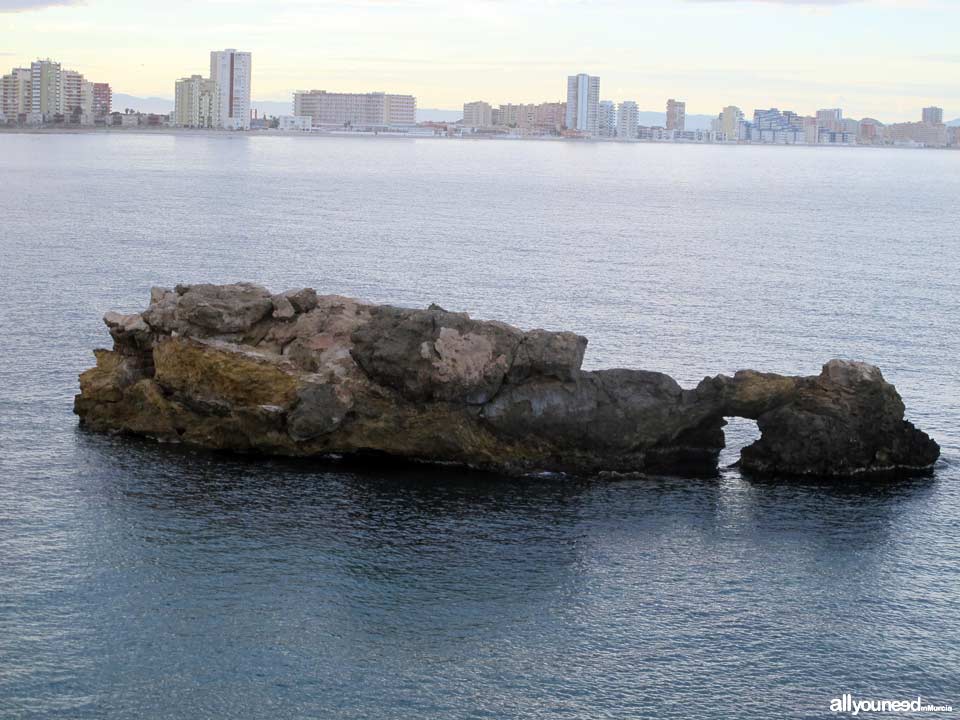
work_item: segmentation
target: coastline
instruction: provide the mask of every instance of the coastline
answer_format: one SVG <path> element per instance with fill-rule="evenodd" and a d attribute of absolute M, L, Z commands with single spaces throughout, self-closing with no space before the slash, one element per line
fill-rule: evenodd
<path fill-rule="evenodd" d="M 605 138 L 567 138 L 555 136 L 517 136 L 491 135 L 482 137 L 395 133 L 350 132 L 282 131 L 277 129 L 241 131 L 163 127 L 159 128 L 140 127 L 132 128 L 73 127 L 51 128 L 20 128 L 0 127 L 0 135 L 107 135 L 111 134 L 134 135 L 163 135 L 197 137 L 235 137 L 256 138 L 263 137 L 288 138 L 293 137 L 324 138 L 428 140 L 465 141 L 471 142 L 488 141 L 515 142 L 522 141 L 590 144 L 741 147 L 865 149 L 900 150 L 954 151 L 960 150 L 960 146 L 934 147 L 917 147 L 890 145 L 750 143 L 675 141 Z"/>

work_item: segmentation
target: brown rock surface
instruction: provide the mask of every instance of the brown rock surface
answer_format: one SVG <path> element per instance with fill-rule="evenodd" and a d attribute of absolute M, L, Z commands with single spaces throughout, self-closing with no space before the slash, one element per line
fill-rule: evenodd
<path fill-rule="evenodd" d="M 340 296 L 319 296 L 311 288 L 274 294 L 259 286 L 245 283 L 224 286 L 196 285 L 153 289 L 149 308 L 139 315 L 106 314 L 114 350 L 96 350 L 97 366 L 83 373 L 74 408 L 84 426 L 100 431 L 129 433 L 212 448 L 300 456 L 375 452 L 411 459 L 460 463 L 514 474 L 558 470 L 578 474 L 649 472 L 715 474 L 725 416 L 755 418 L 763 436 L 741 454 L 745 470 L 772 474 L 840 476 L 932 467 L 940 452 L 935 442 L 904 420 L 903 401 L 877 368 L 863 363 L 831 360 L 817 377 L 791 377 L 747 371 L 707 379 L 689 391 L 659 372 L 618 369 L 589 372 L 580 369 L 588 340 L 574 333 L 521 330 L 499 322 L 480 321 L 433 306 L 423 310 L 368 305 Z"/>

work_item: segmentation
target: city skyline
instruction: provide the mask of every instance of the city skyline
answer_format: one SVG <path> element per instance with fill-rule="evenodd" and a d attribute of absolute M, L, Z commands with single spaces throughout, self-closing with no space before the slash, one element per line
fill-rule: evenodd
<path fill-rule="evenodd" d="M 604 78 L 603 99 L 636 100 L 641 110 L 660 108 L 667 97 L 686 98 L 688 114 L 714 114 L 724 106 L 809 108 L 844 107 L 848 117 L 873 117 L 886 122 L 914 119 L 917 107 L 944 106 L 948 121 L 960 116 L 960 87 L 955 79 L 960 60 L 952 46 L 951 31 L 960 10 L 935 0 L 914 2 L 868 1 L 834 4 L 736 0 L 658 0 L 636 7 L 614 0 L 600 3 L 587 15 L 574 3 L 556 0 L 543 8 L 506 9 L 502 1 L 482 0 L 453 8 L 433 0 L 357 0 L 343 4 L 290 1 L 266 9 L 249 2 L 171 0 L 160 7 L 135 8 L 113 0 L 89 0 L 85 3 L 0 0 L 0 55 L 8 66 L 24 66 L 36 59 L 38 49 L 93 77 L 109 77 L 116 93 L 171 98 L 171 78 L 188 77 L 202 70 L 195 58 L 213 47 L 242 47 L 261 59 L 253 68 L 254 101 L 288 101 L 294 91 L 320 87 L 332 92 L 401 91 L 417 97 L 419 107 L 457 109 L 468 100 L 487 97 L 519 102 L 562 100 L 564 89 L 556 78 L 568 76 L 570 67 Z"/>

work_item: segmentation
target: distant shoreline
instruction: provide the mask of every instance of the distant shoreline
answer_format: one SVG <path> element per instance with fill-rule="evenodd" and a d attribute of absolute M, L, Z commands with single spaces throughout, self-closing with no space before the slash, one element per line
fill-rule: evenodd
<path fill-rule="evenodd" d="M 0 135 L 107 135 L 111 134 L 134 135 L 159 135 L 236 138 L 256 138 L 261 137 L 284 138 L 298 137 L 317 138 L 472 141 L 495 141 L 510 142 L 525 141 L 582 143 L 593 144 L 713 146 L 721 147 L 826 148 L 901 150 L 960 150 L 960 146 L 936 147 L 915 147 L 891 145 L 750 143 L 707 142 L 648 140 L 642 139 L 628 140 L 612 138 L 567 138 L 555 136 L 515 136 L 493 135 L 452 137 L 443 135 L 355 132 L 314 132 L 270 130 L 233 131 L 225 130 L 176 128 L 166 127 L 157 128 L 141 127 L 132 128 L 110 127 L 16 128 L 0 127 Z"/>

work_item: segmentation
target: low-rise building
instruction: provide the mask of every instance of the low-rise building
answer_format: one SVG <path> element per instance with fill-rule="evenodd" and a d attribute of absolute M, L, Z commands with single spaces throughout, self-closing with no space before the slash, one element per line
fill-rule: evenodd
<path fill-rule="evenodd" d="M 277 128 L 282 131 L 294 131 L 305 132 L 312 130 L 312 117 L 308 115 L 300 116 L 293 116 L 285 115 L 279 117 Z"/>
<path fill-rule="evenodd" d="M 490 114 L 494 125 L 514 129 L 518 135 L 556 135 L 563 131 L 566 113 L 566 103 L 560 102 L 546 102 L 537 104 L 502 104 Z"/>
<path fill-rule="evenodd" d="M 665 127 L 659 126 L 640 126 L 638 129 L 638 137 L 640 140 L 657 141 L 662 141 L 670 138 L 670 134 Z"/>

